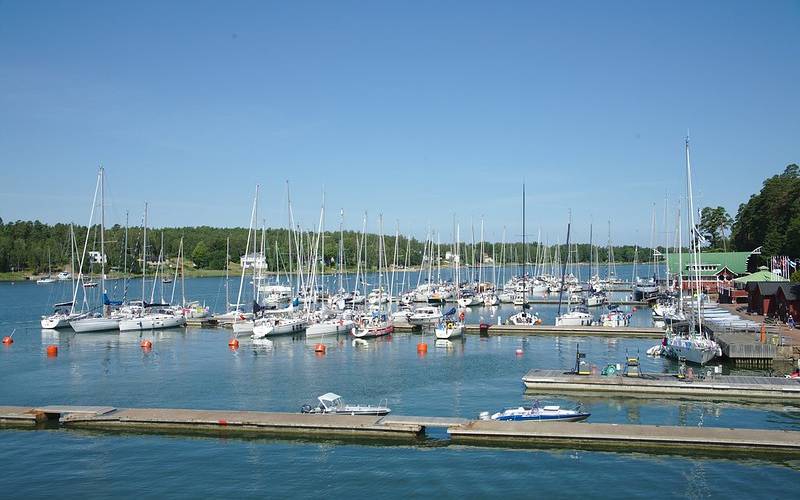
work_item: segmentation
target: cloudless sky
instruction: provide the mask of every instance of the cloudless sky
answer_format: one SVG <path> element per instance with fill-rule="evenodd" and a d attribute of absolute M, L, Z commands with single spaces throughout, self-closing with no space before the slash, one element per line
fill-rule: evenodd
<path fill-rule="evenodd" d="M 528 237 L 534 239 L 539 226 L 550 241 L 563 238 L 570 208 L 576 239 L 587 242 L 590 220 L 604 241 L 610 218 L 615 242 L 649 244 L 651 214 L 655 202 L 659 233 L 663 230 L 664 198 L 669 197 L 671 231 L 678 197 L 685 196 L 683 137 L 691 131 L 696 204 L 726 207 L 731 214 L 769 177 L 800 158 L 800 1 L 739 2 L 731 1 L 597 2 L 473 1 L 124 2 L 0 1 L 0 215 L 4 220 L 37 219 L 47 222 L 87 222 L 98 164 L 107 167 L 108 223 L 140 222 L 144 202 L 149 201 L 151 225 L 247 226 L 256 182 L 262 185 L 260 212 L 270 226 L 287 225 L 286 180 L 290 183 L 296 220 L 305 228 L 315 227 L 325 190 L 328 229 L 337 228 L 339 209 L 344 209 L 346 227 L 360 229 L 363 210 L 369 212 L 369 230 L 377 231 L 377 214 L 383 213 L 386 233 L 399 221 L 401 231 L 423 237 L 429 224 L 450 240 L 453 216 L 460 222 L 462 238 L 484 215 L 487 238 L 499 240 L 504 224 L 511 240 L 521 235 L 521 183 L 527 183 Z"/>

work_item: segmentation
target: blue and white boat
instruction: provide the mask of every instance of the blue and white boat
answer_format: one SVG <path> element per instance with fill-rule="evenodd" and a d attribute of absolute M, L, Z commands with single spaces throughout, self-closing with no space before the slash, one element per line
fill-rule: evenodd
<path fill-rule="evenodd" d="M 590 416 L 590 413 L 582 412 L 579 407 L 572 410 L 568 409 L 564 409 L 559 406 L 555 405 L 540 406 L 536 401 L 531 407 L 521 407 L 507 408 L 502 411 L 490 415 L 489 412 L 481 412 L 478 417 L 482 420 L 511 421 L 533 421 L 537 422 L 548 421 L 552 421 L 573 422 L 585 420 Z"/>

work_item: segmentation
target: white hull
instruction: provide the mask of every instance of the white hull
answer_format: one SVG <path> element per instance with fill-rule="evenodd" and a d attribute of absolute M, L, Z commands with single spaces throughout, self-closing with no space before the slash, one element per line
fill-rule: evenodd
<path fill-rule="evenodd" d="M 122 320 L 119 323 L 119 331 L 138 331 L 159 329 L 180 327 L 185 325 L 186 319 L 182 316 L 175 316 L 164 314 L 156 314 L 152 315 L 146 315 L 141 317 Z"/>
<path fill-rule="evenodd" d="M 119 330 L 120 318 L 84 318 L 82 319 L 74 320 L 70 321 L 70 325 L 76 333 L 84 333 L 108 331 L 115 330 Z"/>
<path fill-rule="evenodd" d="M 309 326 L 306 329 L 306 337 L 341 334 L 346 334 L 350 332 L 354 324 L 353 320 L 341 320 L 341 321 L 317 323 Z"/>
<path fill-rule="evenodd" d="M 465 328 L 463 324 L 459 324 L 449 327 L 445 326 L 440 328 L 438 326 L 435 331 L 435 335 L 437 339 L 443 339 L 445 340 L 460 337 L 463 335 Z"/>
<path fill-rule="evenodd" d="M 590 316 L 571 316 L 563 315 L 560 317 L 556 318 L 555 326 L 590 326 L 592 322 L 593 318 Z"/>
<path fill-rule="evenodd" d="M 253 333 L 254 327 L 254 321 L 250 320 L 243 321 L 235 321 L 232 325 L 233 330 L 236 335 L 249 335 Z"/>
<path fill-rule="evenodd" d="M 388 326 L 360 328 L 353 327 L 352 332 L 353 336 L 357 338 L 370 338 L 388 335 L 393 332 L 393 325 L 389 324 Z"/>
<path fill-rule="evenodd" d="M 254 338 L 264 338 L 268 336 L 272 336 L 295 333 L 303 331 L 306 327 L 307 324 L 305 320 L 289 320 L 276 324 L 269 322 L 256 324 L 253 328 L 252 334 Z"/>
<path fill-rule="evenodd" d="M 702 339 L 696 341 L 689 339 L 673 339 L 668 340 L 666 352 L 667 356 L 677 359 L 682 358 L 689 362 L 701 365 L 706 364 L 719 354 L 719 347 L 714 341 Z"/>

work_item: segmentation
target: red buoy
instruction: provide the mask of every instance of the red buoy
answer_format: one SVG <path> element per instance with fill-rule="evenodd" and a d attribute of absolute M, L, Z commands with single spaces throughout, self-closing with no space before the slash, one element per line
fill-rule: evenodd
<path fill-rule="evenodd" d="M 238 349 L 239 345 L 239 341 L 235 338 L 234 338 L 230 340 L 228 344 L 229 348 L 234 349 Z"/>
<path fill-rule="evenodd" d="M 3 336 L 2 342 L 3 344 L 8 345 L 12 344 L 14 342 L 12 337 L 10 336 L 5 336 L 4 338 Z"/>
<path fill-rule="evenodd" d="M 516 351 L 516 355 L 519 356 L 523 355 L 524 354 L 524 350 L 521 348 L 517 348 Z"/>
<path fill-rule="evenodd" d="M 420 353 L 426 353 L 428 349 L 428 347 L 427 343 L 418 343 L 417 346 L 417 351 Z"/>
<path fill-rule="evenodd" d="M 46 351 L 48 357 L 56 357 L 58 354 L 58 347 L 55 345 L 48 345 Z"/>
<path fill-rule="evenodd" d="M 140 343 L 140 347 L 143 349 L 148 350 L 152 348 L 152 342 L 149 340 L 144 340 Z"/>
<path fill-rule="evenodd" d="M 323 355 L 326 351 L 326 347 L 324 344 L 320 343 L 319 343 L 314 346 L 314 351 L 317 353 L 323 353 Z"/>

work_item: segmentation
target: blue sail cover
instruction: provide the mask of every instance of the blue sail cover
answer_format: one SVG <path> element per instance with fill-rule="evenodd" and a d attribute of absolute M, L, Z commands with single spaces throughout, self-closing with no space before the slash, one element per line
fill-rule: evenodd
<path fill-rule="evenodd" d="M 122 301 L 111 301 L 108 296 L 104 291 L 103 296 L 103 301 L 104 305 L 106 305 L 117 306 L 122 305 Z"/>
<path fill-rule="evenodd" d="M 454 307 L 453 306 L 450 310 L 445 313 L 444 312 L 444 316 L 451 316 L 455 314 L 456 312 L 456 308 Z"/>

